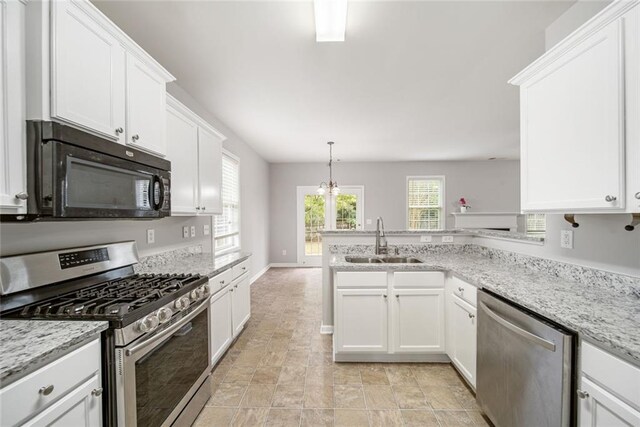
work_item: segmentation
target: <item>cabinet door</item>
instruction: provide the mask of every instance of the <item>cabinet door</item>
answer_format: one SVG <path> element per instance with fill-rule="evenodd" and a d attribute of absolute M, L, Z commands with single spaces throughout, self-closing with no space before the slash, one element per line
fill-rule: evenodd
<path fill-rule="evenodd" d="M 627 212 L 640 212 L 640 7 L 637 6 L 623 16 L 625 37 L 624 45 L 625 49 L 626 119 L 625 125 L 626 129 L 627 161 Z"/>
<path fill-rule="evenodd" d="M 198 189 L 198 126 L 186 116 L 169 105 L 167 111 L 167 159 L 171 161 L 171 214 L 188 214 L 192 215 L 196 213 Z"/>
<path fill-rule="evenodd" d="M 127 86 L 126 96 L 127 116 L 127 143 L 140 149 L 163 156 L 166 154 L 166 84 L 165 80 L 132 54 L 127 54 L 126 58 L 127 64 L 127 74 L 126 78 Z"/>
<path fill-rule="evenodd" d="M 102 393 L 100 377 L 97 373 L 87 381 L 63 397 L 58 401 L 47 409 L 23 425 L 33 427 L 55 426 L 62 427 L 70 426 L 79 427 L 83 426 L 90 427 L 102 426 Z"/>
<path fill-rule="evenodd" d="M 621 28 L 621 21 L 615 21 L 571 49 L 537 73 L 533 78 L 521 86 L 522 192 L 522 208 L 526 211 L 614 211 L 625 210 L 624 131 L 624 91 Z"/>
<path fill-rule="evenodd" d="M 388 347 L 388 302 L 387 289 L 336 289 L 334 331 L 335 352 L 388 352 Z"/>
<path fill-rule="evenodd" d="M 471 385 L 475 387 L 476 377 L 476 333 L 477 321 L 475 308 L 458 297 L 454 295 L 451 307 L 452 311 L 451 319 L 453 324 L 452 327 L 451 338 L 453 341 L 450 347 L 450 357 L 455 365 L 463 376 L 468 380 Z"/>
<path fill-rule="evenodd" d="M 0 166 L 3 172 L 0 177 L 0 214 L 20 214 L 26 212 L 26 203 L 25 154 L 25 82 L 24 78 L 25 68 L 25 4 L 19 1 L 12 1 L 0 0 L 0 39 L 5 41 L 4 48 L 0 48 L 0 98 L 6 102 L 0 102 Z"/>
<path fill-rule="evenodd" d="M 587 394 L 586 398 L 579 399 L 579 425 L 582 427 L 631 427 L 640 426 L 640 413 L 601 387 L 582 376 L 581 381 L 581 390 Z"/>
<path fill-rule="evenodd" d="M 51 55 L 51 116 L 99 134 L 118 142 L 124 142 L 125 116 L 125 70 L 124 49 L 116 39 L 94 18 L 96 11 L 88 2 L 72 1 L 51 1 L 52 34 Z"/>
<path fill-rule="evenodd" d="M 200 212 L 204 214 L 215 214 L 222 213 L 221 194 L 222 170 L 222 139 L 212 133 L 201 127 L 198 132 L 199 148 L 199 175 L 200 179 L 199 186 L 199 200 Z"/>
<path fill-rule="evenodd" d="M 395 353 L 445 353 L 445 324 L 444 289 L 412 289 L 410 290 L 393 290 L 393 296 L 394 304 L 392 312 L 392 325 L 394 348 Z"/>
<path fill-rule="evenodd" d="M 233 292 L 232 301 L 233 337 L 237 336 L 241 331 L 244 325 L 250 316 L 250 291 L 249 274 L 247 274 L 233 282 L 231 291 Z"/>
<path fill-rule="evenodd" d="M 228 287 L 217 294 L 213 296 L 211 303 L 210 330 L 212 366 L 222 357 L 222 356 L 231 343 L 233 338 L 232 329 L 232 305 L 230 287 Z"/>

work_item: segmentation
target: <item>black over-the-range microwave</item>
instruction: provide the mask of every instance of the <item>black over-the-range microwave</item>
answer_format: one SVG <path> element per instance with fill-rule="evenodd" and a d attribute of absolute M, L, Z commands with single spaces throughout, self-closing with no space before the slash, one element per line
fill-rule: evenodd
<path fill-rule="evenodd" d="M 47 121 L 26 121 L 27 161 L 27 213 L 19 215 L 1 215 L 1 221 L 62 220 L 97 219 L 151 219 L 169 216 L 171 204 L 170 197 L 170 162 L 142 151 L 118 144 L 63 124 Z"/>

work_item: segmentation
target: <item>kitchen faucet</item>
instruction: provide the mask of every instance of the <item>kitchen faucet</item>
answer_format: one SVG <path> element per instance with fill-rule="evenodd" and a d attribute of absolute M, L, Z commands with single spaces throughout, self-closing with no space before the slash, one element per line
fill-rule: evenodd
<path fill-rule="evenodd" d="M 387 240 L 385 236 L 384 229 L 384 225 L 382 217 L 378 217 L 377 220 L 376 235 L 375 250 L 375 254 L 378 255 L 383 254 L 387 254 L 388 252 Z"/>

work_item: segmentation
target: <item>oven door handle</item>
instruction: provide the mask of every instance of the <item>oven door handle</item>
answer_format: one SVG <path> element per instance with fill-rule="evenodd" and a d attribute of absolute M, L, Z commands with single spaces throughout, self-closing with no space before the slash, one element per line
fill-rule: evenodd
<path fill-rule="evenodd" d="M 125 356 L 132 356 L 148 347 L 153 345 L 157 342 L 173 334 L 181 328 L 204 310 L 209 302 L 209 300 L 205 299 L 190 313 L 179 321 L 158 333 L 150 337 L 128 349 L 125 350 Z"/>
<path fill-rule="evenodd" d="M 495 321 L 501 325 L 524 338 L 537 344 L 555 353 L 556 346 L 554 343 L 547 340 L 539 336 L 529 332 L 514 324 L 508 321 L 496 313 L 487 306 L 484 302 L 480 302 L 481 308 Z"/>

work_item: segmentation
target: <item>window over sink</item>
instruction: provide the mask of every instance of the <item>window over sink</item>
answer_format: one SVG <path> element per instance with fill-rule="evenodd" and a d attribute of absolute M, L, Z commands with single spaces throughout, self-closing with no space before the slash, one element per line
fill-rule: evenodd
<path fill-rule="evenodd" d="M 444 229 L 444 192 L 445 180 L 444 176 L 409 176 L 407 179 L 407 228 L 410 230 L 433 230 Z"/>
<path fill-rule="evenodd" d="M 215 253 L 216 256 L 240 250 L 240 178 L 239 173 L 240 161 L 237 157 L 226 151 L 223 151 L 222 158 L 222 215 L 215 215 L 214 224 L 214 231 Z"/>

